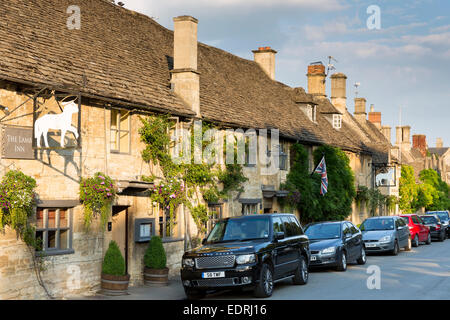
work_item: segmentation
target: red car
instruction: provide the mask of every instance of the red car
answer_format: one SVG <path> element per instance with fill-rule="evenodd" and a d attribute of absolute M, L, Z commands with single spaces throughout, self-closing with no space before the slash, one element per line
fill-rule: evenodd
<path fill-rule="evenodd" d="M 400 215 L 405 221 L 409 227 L 412 241 L 412 245 L 415 247 L 419 246 L 419 242 L 424 242 L 427 244 L 431 244 L 431 236 L 429 227 L 425 226 L 423 222 L 419 216 L 415 214 L 403 214 L 405 215 Z"/>

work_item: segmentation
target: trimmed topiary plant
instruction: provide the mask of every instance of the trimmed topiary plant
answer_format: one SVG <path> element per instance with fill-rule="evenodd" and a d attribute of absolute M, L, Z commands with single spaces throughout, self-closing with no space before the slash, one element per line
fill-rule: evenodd
<path fill-rule="evenodd" d="M 127 294 L 130 276 L 126 272 L 126 266 L 125 261 L 119 248 L 115 241 L 111 241 L 105 255 L 102 266 L 101 288 L 103 293 L 109 295 L 120 295 Z"/>
<path fill-rule="evenodd" d="M 112 275 L 121 276 L 125 275 L 125 261 L 119 248 L 115 241 L 111 241 L 105 255 L 102 267 L 102 272 L 105 274 Z"/>
<path fill-rule="evenodd" d="M 144 256 L 144 283 L 147 285 L 168 285 L 168 276 L 169 270 L 166 266 L 167 260 L 165 250 L 163 246 L 161 238 L 155 235 L 150 241 L 148 247 Z"/>
<path fill-rule="evenodd" d="M 150 241 L 144 257 L 144 262 L 146 267 L 153 269 L 162 269 L 166 268 L 166 254 L 162 242 L 161 238 L 155 235 Z"/>

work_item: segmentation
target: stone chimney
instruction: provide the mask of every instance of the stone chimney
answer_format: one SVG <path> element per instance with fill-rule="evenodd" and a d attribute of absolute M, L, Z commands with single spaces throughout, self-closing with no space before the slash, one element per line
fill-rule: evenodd
<path fill-rule="evenodd" d="M 326 98 L 325 89 L 325 80 L 326 76 L 325 71 L 325 66 L 320 62 L 319 62 L 308 65 L 308 70 L 307 76 L 308 80 L 308 93 L 316 96 Z"/>
<path fill-rule="evenodd" d="M 275 56 L 277 52 L 269 47 L 259 47 L 258 50 L 253 50 L 254 56 L 254 60 L 272 80 L 275 80 Z"/>
<path fill-rule="evenodd" d="M 436 141 L 436 148 L 443 148 L 443 142 L 442 138 L 437 138 Z"/>
<path fill-rule="evenodd" d="M 345 74 L 341 73 L 336 73 L 331 76 L 331 101 L 334 106 L 342 113 L 344 114 L 347 110 L 346 101 L 346 82 L 347 78 Z"/>
<path fill-rule="evenodd" d="M 372 123 L 373 123 L 380 131 L 382 127 L 381 124 L 381 112 L 375 112 L 374 109 L 374 105 L 372 104 L 370 108 L 370 111 L 368 116 L 368 120 Z"/>
<path fill-rule="evenodd" d="M 389 142 L 390 144 L 391 142 L 391 127 L 389 126 L 382 126 L 381 131 L 382 133 L 386 138 Z"/>
<path fill-rule="evenodd" d="M 422 154 L 425 157 L 427 153 L 427 149 L 426 136 L 424 135 L 413 135 L 413 148 L 415 148 L 419 150 Z"/>
<path fill-rule="evenodd" d="M 408 151 L 411 149 L 410 134 L 410 126 L 397 126 L 396 129 L 396 145 L 400 147 L 402 152 L 403 151 Z"/>
<path fill-rule="evenodd" d="M 180 16 L 174 18 L 174 68 L 171 72 L 172 76 L 171 82 L 174 93 L 184 100 L 196 114 L 197 117 L 200 117 L 200 96 L 199 92 L 200 88 L 200 76 L 197 70 L 197 51 L 198 47 L 197 36 L 197 30 L 198 20 L 190 16 Z"/>
<path fill-rule="evenodd" d="M 366 115 L 367 117 L 366 108 L 366 99 L 364 98 L 355 98 L 354 100 L 355 106 L 355 110 L 354 115 L 357 121 L 362 122 L 366 121 Z"/>

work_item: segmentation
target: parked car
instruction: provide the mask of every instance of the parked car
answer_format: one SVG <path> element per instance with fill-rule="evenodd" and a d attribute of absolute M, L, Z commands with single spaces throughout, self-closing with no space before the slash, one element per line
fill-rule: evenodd
<path fill-rule="evenodd" d="M 256 297 L 269 297 L 273 294 L 274 283 L 282 280 L 291 278 L 294 284 L 305 285 L 308 281 L 308 272 L 310 257 L 309 241 L 296 217 L 291 214 L 279 214 L 272 214 L 244 216 L 223 219 L 218 221 L 201 246 L 184 254 L 182 260 L 181 278 L 187 298 L 199 298 L 203 296 L 210 290 L 224 289 L 251 288 Z"/>
<path fill-rule="evenodd" d="M 450 235 L 450 215 L 448 211 L 431 211 L 424 213 L 427 215 L 431 214 L 435 214 L 438 215 L 439 218 L 443 224 L 446 228 L 447 232 L 447 237 L 449 237 Z"/>
<path fill-rule="evenodd" d="M 367 253 L 372 252 L 389 252 L 394 255 L 398 254 L 402 246 L 407 251 L 411 250 L 412 245 L 410 232 L 404 220 L 397 216 L 379 216 L 377 217 L 371 217 L 366 219 L 360 226 L 360 228 Z"/>
<path fill-rule="evenodd" d="M 430 228 L 424 225 L 424 223 L 420 217 L 416 214 L 404 214 L 400 216 L 405 220 L 405 221 L 409 228 L 411 236 L 412 242 L 412 246 L 418 247 L 420 242 L 424 242 L 427 244 L 431 244 L 431 239 Z"/>
<path fill-rule="evenodd" d="M 429 214 L 427 215 L 422 215 L 420 216 L 421 218 L 424 222 L 426 226 L 430 228 L 431 235 L 432 239 L 437 239 L 442 242 L 446 239 L 447 235 L 447 228 L 441 221 L 438 215 L 434 214 Z"/>
<path fill-rule="evenodd" d="M 339 271 L 345 271 L 347 268 L 347 263 L 355 260 L 360 264 L 366 264 L 366 255 L 361 231 L 350 222 L 346 221 L 340 221 L 336 222 L 322 222 L 309 224 L 305 229 L 305 233 L 308 237 L 310 242 L 311 260 L 310 267 L 321 266 L 334 266 Z"/>

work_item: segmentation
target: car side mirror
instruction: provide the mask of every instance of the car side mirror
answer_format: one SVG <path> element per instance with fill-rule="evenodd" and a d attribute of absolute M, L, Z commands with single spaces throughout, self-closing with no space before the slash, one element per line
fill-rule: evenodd
<path fill-rule="evenodd" d="M 275 235 L 275 240 L 281 240 L 285 238 L 285 233 L 283 232 L 276 232 Z"/>
<path fill-rule="evenodd" d="M 206 239 L 205 237 L 202 241 L 202 245 L 204 245 L 206 243 Z"/>

